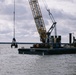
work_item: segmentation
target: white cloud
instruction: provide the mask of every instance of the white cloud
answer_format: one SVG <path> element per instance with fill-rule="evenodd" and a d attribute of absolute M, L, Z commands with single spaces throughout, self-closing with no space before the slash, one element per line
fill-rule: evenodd
<path fill-rule="evenodd" d="M 76 14 L 75 16 L 76 12 L 75 8 L 76 6 L 76 0 L 46 0 L 49 8 L 50 8 L 51 11 L 54 17 L 57 22 L 57 27 L 58 33 L 60 36 L 61 34 L 63 38 L 64 37 L 62 40 L 64 42 L 68 41 L 64 39 L 69 39 L 68 38 L 68 37 L 67 38 L 64 36 L 69 36 L 68 35 L 68 33 L 72 32 L 76 32 L 76 24 L 75 26 L 76 22 Z M 30 41 L 34 42 L 32 41 L 36 42 L 37 40 L 37 43 L 40 39 L 39 38 L 39 34 L 37 32 L 36 26 L 34 22 L 32 14 L 28 0 L 16 0 L 14 1 L 16 1 L 16 35 L 17 41 L 23 41 L 32 42 Z M 12 39 L 13 29 L 12 31 L 13 27 L 13 2 L 14 0 L 6 0 L 0 0 L 0 25 L 1 29 L 0 27 L 0 37 L 1 35 L 0 39 L 3 39 L 0 41 L 11 41 Z M 40 5 L 41 10 L 43 15 L 43 18 L 45 22 L 45 25 L 48 31 L 49 27 L 53 24 L 51 23 L 49 23 L 49 17 L 46 10 L 45 9 L 44 5 L 42 1 L 43 0 L 38 0 Z M 2 38 L 5 36 L 6 36 L 6 38 Z M 8 40 L 5 39 L 7 38 Z"/>

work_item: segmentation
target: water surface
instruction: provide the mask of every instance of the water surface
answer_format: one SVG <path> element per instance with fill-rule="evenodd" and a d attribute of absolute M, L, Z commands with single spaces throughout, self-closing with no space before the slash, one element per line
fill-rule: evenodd
<path fill-rule="evenodd" d="M 13 48 L 12 50 L 10 47 L 10 45 L 0 45 L 0 75 L 76 75 L 76 54 L 71 54 L 55 55 L 43 55 L 45 56 L 37 55 L 22 55 L 18 54 L 18 50 Z M 22 45 L 19 45 L 20 48 Z"/>

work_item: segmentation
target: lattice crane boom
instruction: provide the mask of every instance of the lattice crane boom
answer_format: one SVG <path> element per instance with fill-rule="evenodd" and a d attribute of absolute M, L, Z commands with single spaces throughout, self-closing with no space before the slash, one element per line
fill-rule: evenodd
<path fill-rule="evenodd" d="M 29 2 L 32 12 L 36 25 L 38 32 L 40 36 L 40 40 L 44 43 L 46 42 L 46 30 L 44 22 L 40 8 L 38 1 L 39 0 L 29 0 Z"/>

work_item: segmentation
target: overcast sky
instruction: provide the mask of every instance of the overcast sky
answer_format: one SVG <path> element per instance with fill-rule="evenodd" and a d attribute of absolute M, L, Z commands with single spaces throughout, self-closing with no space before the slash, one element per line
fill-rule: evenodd
<path fill-rule="evenodd" d="M 69 33 L 74 33 L 75 36 L 76 34 L 76 0 L 38 0 L 39 2 L 39 3 L 42 13 L 45 24 L 46 29 L 48 30 L 51 25 L 52 25 L 52 23 L 45 8 L 43 1 L 47 1 L 46 2 L 48 6 L 48 7 L 53 15 L 57 23 L 57 34 L 62 36 L 62 42 L 68 42 Z M 40 41 L 39 34 L 38 34 L 36 26 L 34 22 L 32 13 L 30 7 L 28 0 L 16 0 L 14 1 L 16 1 L 16 40 L 19 42 L 38 42 Z M 11 43 L 13 36 L 13 6 L 14 8 L 13 3 L 14 0 L 5 0 L 0 0 L 0 41 L 10 41 Z"/>

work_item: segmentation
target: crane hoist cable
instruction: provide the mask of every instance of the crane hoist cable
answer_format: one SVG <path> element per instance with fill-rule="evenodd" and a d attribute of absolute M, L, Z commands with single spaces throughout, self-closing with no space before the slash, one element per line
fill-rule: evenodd
<path fill-rule="evenodd" d="M 14 23 L 13 28 L 13 38 L 15 38 L 15 0 L 14 1 L 14 10 L 13 15 L 14 13 L 13 21 L 13 25 Z"/>
<path fill-rule="evenodd" d="M 44 4 L 45 8 L 48 12 L 50 18 L 53 24 L 52 25 L 48 31 L 49 33 L 50 31 L 50 35 L 52 31 L 55 27 L 55 36 L 57 36 L 57 34 L 56 23 L 57 23 L 54 18 L 51 12 L 50 13 L 50 9 L 48 9 L 48 5 L 46 1 L 47 0 L 42 0 Z"/>
<path fill-rule="evenodd" d="M 14 33 L 13 34 L 14 39 L 15 37 L 15 0 L 14 1 L 14 10 L 13 15 L 14 13 L 13 22 L 14 22 L 13 29 Z"/>
<path fill-rule="evenodd" d="M 13 45 L 16 49 L 18 46 L 16 42 L 15 35 L 15 0 L 14 1 L 14 7 L 13 18 L 13 37 L 11 47 L 12 49 Z"/>
<path fill-rule="evenodd" d="M 47 0 L 42 0 L 44 4 L 45 8 L 48 12 L 51 20 L 53 22 L 55 22 L 55 20 L 51 12 L 50 11 L 49 7 L 48 9 L 48 5 L 46 1 Z"/>

